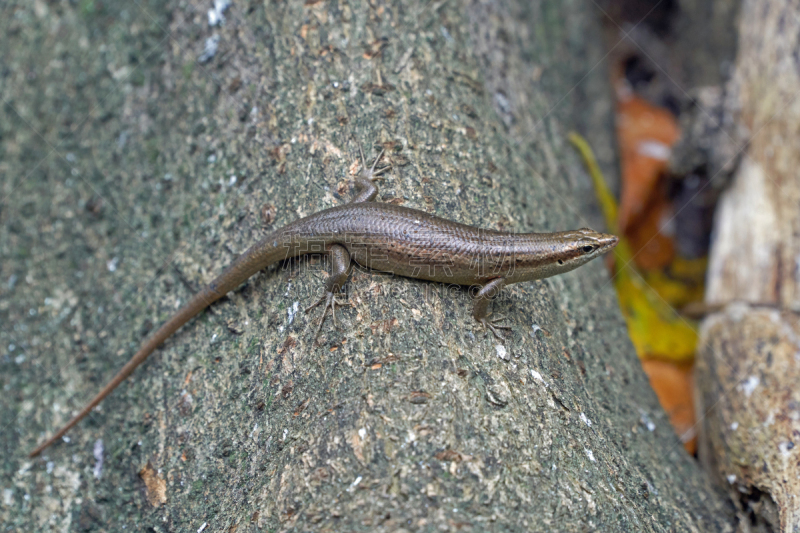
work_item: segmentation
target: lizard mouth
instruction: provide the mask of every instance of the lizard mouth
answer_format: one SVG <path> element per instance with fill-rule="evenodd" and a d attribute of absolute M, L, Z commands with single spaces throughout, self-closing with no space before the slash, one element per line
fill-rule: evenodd
<path fill-rule="evenodd" d="M 600 247 L 603 252 L 609 251 L 615 247 L 618 243 L 619 239 L 616 235 L 608 234 L 602 234 L 602 236 L 598 239 L 600 243 Z"/>

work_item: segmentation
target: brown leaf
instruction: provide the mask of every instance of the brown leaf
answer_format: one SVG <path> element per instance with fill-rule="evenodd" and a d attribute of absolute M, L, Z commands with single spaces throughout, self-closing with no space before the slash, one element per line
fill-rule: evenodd
<path fill-rule="evenodd" d="M 166 484 L 165 480 L 158 476 L 157 472 L 153 467 L 149 460 L 146 465 L 139 471 L 139 475 L 145 483 L 147 499 L 152 506 L 157 508 L 161 505 L 166 503 Z"/>

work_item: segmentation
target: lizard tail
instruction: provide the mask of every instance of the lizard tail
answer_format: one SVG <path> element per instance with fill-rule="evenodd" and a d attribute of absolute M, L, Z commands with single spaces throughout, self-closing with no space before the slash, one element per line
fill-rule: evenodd
<path fill-rule="evenodd" d="M 32 458 L 57 441 L 70 429 L 85 417 L 141 364 L 168 338 L 186 323 L 214 302 L 218 300 L 237 287 L 258 271 L 280 260 L 304 253 L 300 240 L 292 239 L 291 225 L 278 230 L 245 252 L 209 285 L 199 292 L 168 321 L 155 332 L 102 390 L 76 415 L 52 436 L 33 450 L 28 456 Z"/>
<path fill-rule="evenodd" d="M 57 441 L 88 414 L 141 364 L 146 360 L 148 356 L 179 328 L 224 294 L 215 293 L 207 288 L 197 294 L 171 319 L 159 328 L 156 332 L 123 367 L 109 383 L 76 415 L 52 436 L 33 450 L 28 456 L 32 458 L 37 456 L 45 449 Z"/>

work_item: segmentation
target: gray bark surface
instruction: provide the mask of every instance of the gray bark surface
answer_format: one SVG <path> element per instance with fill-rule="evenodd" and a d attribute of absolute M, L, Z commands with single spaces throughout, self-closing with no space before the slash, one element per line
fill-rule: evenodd
<path fill-rule="evenodd" d="M 348 200 L 360 142 L 371 156 L 386 146 L 395 167 L 383 183 L 380 197 L 473 225 L 542 231 L 601 225 L 588 178 L 565 136 L 575 126 L 586 132 L 609 173 L 613 165 L 612 121 L 598 29 L 590 2 L 349 4 L 336 2 L 234 3 L 221 26 L 209 28 L 206 2 L 8 4 L 3 8 L 0 131 L 0 383 L 0 523 L 5 530 L 128 531 L 731 531 L 732 508 L 685 453 L 639 367 L 601 260 L 568 275 L 511 287 L 493 307 L 515 327 L 504 349 L 472 323 L 468 291 L 356 270 L 348 287 L 352 308 L 338 312 L 339 328 L 327 322 L 316 345 L 314 316 L 300 312 L 322 286 L 324 262 L 307 259 L 268 269 L 181 330 L 64 441 L 34 461 L 25 454 L 95 393 L 155 327 L 269 228 Z M 275 220 L 264 229 L 261 214 L 263 205 L 275 206 Z M 204 50 L 208 39 L 218 47 L 212 58 Z"/>

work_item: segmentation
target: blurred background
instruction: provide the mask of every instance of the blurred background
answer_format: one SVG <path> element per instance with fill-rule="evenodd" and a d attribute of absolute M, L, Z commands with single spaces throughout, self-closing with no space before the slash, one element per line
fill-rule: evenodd
<path fill-rule="evenodd" d="M 730 173 L 719 172 L 712 176 L 709 162 L 695 153 L 698 149 L 692 130 L 699 120 L 709 122 L 718 119 L 724 83 L 730 78 L 736 54 L 738 2 L 625 0 L 598 2 L 604 13 L 603 25 L 608 57 L 608 75 L 613 86 L 616 108 L 616 126 L 621 182 L 616 223 L 628 246 L 620 264 L 615 265 L 617 289 L 633 342 L 652 385 L 689 453 L 696 453 L 695 407 L 693 401 L 693 364 L 698 338 L 698 319 L 703 313 L 704 288 L 715 206 Z"/>

